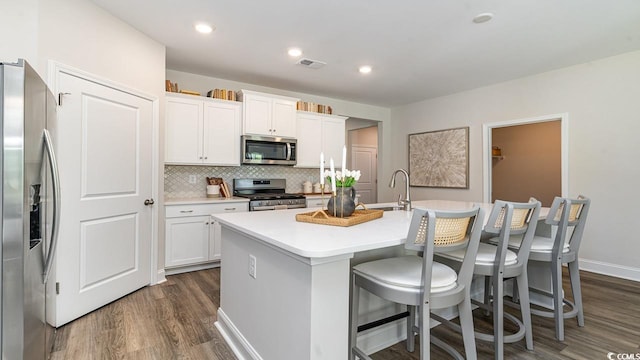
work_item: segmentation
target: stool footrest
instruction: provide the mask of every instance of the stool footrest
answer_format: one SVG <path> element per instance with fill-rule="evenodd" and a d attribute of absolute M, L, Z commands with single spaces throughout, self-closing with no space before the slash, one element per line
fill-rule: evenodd
<path fill-rule="evenodd" d="M 578 312 L 577 308 L 573 302 L 565 298 L 562 299 L 563 304 L 569 306 L 571 310 L 563 311 L 563 319 L 572 318 L 577 316 Z M 538 316 L 549 318 L 555 318 L 554 309 L 547 310 L 537 309 L 532 306 L 530 310 L 531 314 Z M 534 288 L 530 288 L 530 291 L 549 298 L 553 300 L 553 294 L 539 289 Z M 505 304 L 520 309 L 519 304 L 506 300 L 505 299 Z"/>
<path fill-rule="evenodd" d="M 395 321 L 409 316 L 409 312 L 405 310 L 405 312 L 400 313 L 381 319 L 360 325 L 357 328 L 357 332 L 360 332 Z"/>

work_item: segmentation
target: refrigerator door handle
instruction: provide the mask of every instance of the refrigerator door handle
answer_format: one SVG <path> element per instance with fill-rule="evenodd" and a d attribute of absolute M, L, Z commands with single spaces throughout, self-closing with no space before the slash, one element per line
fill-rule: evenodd
<path fill-rule="evenodd" d="M 58 239 L 60 216 L 60 189 L 59 172 L 57 163 L 50 134 L 48 130 L 44 128 L 43 137 L 45 148 L 49 162 L 52 177 L 53 205 L 52 223 L 51 232 L 51 240 L 44 267 L 43 279 L 43 283 L 47 282 L 53 262 L 57 245 Z"/>

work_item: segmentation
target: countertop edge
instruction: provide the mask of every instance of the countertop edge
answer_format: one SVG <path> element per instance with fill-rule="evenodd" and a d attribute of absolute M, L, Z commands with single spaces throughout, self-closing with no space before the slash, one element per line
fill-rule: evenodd
<path fill-rule="evenodd" d="M 226 221 L 223 217 L 218 217 L 225 214 L 212 214 L 212 216 L 226 226 L 240 232 L 253 237 L 265 243 L 298 256 L 311 259 L 324 259 L 334 257 L 338 257 L 347 255 L 368 250 L 394 246 L 404 244 L 405 238 L 393 239 L 386 240 L 382 243 L 379 242 L 366 245 L 359 245 L 348 248 L 342 248 L 334 250 L 314 251 L 299 248 L 265 235 L 252 231 L 249 229 L 238 225 L 232 222 Z"/>

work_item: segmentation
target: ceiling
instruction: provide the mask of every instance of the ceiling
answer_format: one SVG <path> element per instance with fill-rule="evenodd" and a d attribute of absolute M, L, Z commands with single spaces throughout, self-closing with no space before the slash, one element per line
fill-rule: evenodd
<path fill-rule="evenodd" d="M 91 0 L 96 4 L 166 46 L 166 66 L 170 69 L 219 78 L 387 107 L 391 107 L 488 85 L 640 49 L 640 0 L 517 0 L 429 0 L 425 1 L 329 0 L 318 1 L 282 0 L 256 1 L 228 0 Z M 310 69 L 296 64 L 297 59 L 286 54 L 289 47 L 300 47 L 303 57 L 328 63 L 320 69 Z M 196 33 L 193 26 L 198 21 L 211 23 L 217 29 L 208 35 Z M 491 21 L 480 24 L 472 22 L 475 16 L 486 11 L 495 14 Z M 367 64 L 374 69 L 369 75 L 359 74 L 358 67 Z"/>

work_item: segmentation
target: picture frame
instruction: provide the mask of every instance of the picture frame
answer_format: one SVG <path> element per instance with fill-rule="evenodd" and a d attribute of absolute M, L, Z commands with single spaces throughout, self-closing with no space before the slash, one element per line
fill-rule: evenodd
<path fill-rule="evenodd" d="M 469 189 L 469 127 L 461 127 L 448 129 L 418 133 L 408 134 L 408 146 L 410 186 L 419 187 Z"/>

